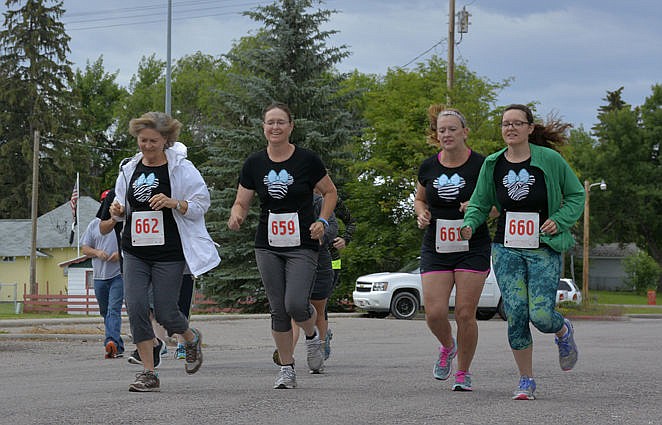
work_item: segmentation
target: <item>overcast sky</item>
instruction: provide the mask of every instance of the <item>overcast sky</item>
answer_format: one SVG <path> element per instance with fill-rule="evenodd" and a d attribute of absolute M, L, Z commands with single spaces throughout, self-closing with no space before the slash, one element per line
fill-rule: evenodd
<path fill-rule="evenodd" d="M 464 1 L 456 0 L 456 12 L 465 7 L 471 15 L 469 33 L 456 37 L 455 58 L 481 77 L 496 82 L 512 78 L 511 86 L 500 93 L 498 104 L 539 102 L 538 112 L 542 115 L 554 112 L 573 124 L 589 129 L 595 122 L 597 109 L 608 91 L 624 86 L 623 98 L 631 105 L 640 105 L 651 92 L 651 85 L 662 82 L 662 2 L 655 0 L 476 0 Z M 448 0 L 327 0 L 322 7 L 338 10 L 325 28 L 340 31 L 329 44 L 349 46 L 352 55 L 338 66 L 339 70 L 383 74 L 389 69 L 428 59 L 432 53 L 447 59 Z M 119 71 L 118 83 L 127 86 L 142 56 L 154 55 L 166 60 L 167 0 L 64 0 L 65 15 L 63 19 L 70 37 L 71 59 L 77 67 L 83 68 L 87 60 L 93 61 L 103 54 L 105 67 L 110 72 Z M 239 13 L 271 1 L 233 0 L 173 0 L 172 60 L 197 51 L 216 56 L 227 52 L 233 43 L 258 25 Z"/>

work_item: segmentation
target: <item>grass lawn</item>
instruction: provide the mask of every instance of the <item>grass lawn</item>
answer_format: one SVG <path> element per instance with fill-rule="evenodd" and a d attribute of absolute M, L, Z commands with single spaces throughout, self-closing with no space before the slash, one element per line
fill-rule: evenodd
<path fill-rule="evenodd" d="M 647 296 L 638 294 L 633 292 L 609 291 L 590 290 L 590 295 L 591 301 L 600 304 L 610 304 L 633 305 L 647 305 Z M 662 304 L 662 295 L 659 295 L 657 300 L 659 304 Z"/>
<path fill-rule="evenodd" d="M 604 291 L 592 290 L 590 293 L 591 304 L 587 307 L 583 305 L 576 305 L 568 303 L 564 303 L 556 308 L 564 315 L 607 316 L 621 316 L 627 314 L 662 314 L 662 296 L 658 297 L 658 306 L 647 306 L 648 300 L 646 295 L 637 294 L 632 292 L 616 291 Z"/>
<path fill-rule="evenodd" d="M 65 318 L 72 317 L 71 315 L 63 314 L 51 314 L 53 313 L 45 314 L 29 313 L 15 314 L 15 306 L 13 302 L 9 303 L 4 303 L 0 303 L 0 319 L 19 319 L 42 318 Z"/>

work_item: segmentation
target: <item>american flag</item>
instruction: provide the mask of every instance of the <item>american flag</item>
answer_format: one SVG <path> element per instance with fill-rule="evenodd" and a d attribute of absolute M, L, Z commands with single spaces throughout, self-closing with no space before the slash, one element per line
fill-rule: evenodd
<path fill-rule="evenodd" d="M 73 219 L 69 243 L 72 244 L 74 237 L 74 230 L 77 223 L 77 213 L 78 191 L 78 178 L 71 193 L 70 205 L 72 209 L 72 215 Z"/>
<path fill-rule="evenodd" d="M 72 215 L 74 220 L 74 224 L 76 221 L 76 214 L 78 198 L 78 191 L 77 182 L 74 186 L 71 196 L 70 203 L 72 210 Z"/>

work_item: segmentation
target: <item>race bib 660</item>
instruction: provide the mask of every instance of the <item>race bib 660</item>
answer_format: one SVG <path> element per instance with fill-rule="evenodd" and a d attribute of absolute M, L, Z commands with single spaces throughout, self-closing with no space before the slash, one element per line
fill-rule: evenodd
<path fill-rule="evenodd" d="M 512 248 L 539 248 L 539 214 L 534 212 L 507 212 L 506 215 L 504 241 L 504 246 Z"/>

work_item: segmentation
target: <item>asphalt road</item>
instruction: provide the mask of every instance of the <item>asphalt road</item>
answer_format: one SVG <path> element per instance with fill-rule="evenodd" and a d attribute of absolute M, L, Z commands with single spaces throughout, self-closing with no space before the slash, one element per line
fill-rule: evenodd
<path fill-rule="evenodd" d="M 561 372 L 552 336 L 534 332 L 537 401 L 514 401 L 509 398 L 519 379 L 506 339 L 506 323 L 498 319 L 479 322 L 479 344 L 472 368 L 474 387 L 473 393 L 450 392 L 451 382 L 432 379 L 432 367 L 438 349 L 423 320 L 374 319 L 340 315 L 329 318 L 334 332 L 333 351 L 323 375 L 308 375 L 305 365 L 305 348 L 301 340 L 297 349 L 297 390 L 272 390 L 277 371 L 270 358 L 274 347 L 265 315 L 235 320 L 193 317 L 204 336 L 204 365 L 196 375 L 185 374 L 183 361 L 166 358 L 159 369 L 161 393 L 130 393 L 128 387 L 140 367 L 128 364 L 126 359 L 104 360 L 101 338 L 84 334 L 91 324 L 62 325 L 81 334 L 31 340 L 17 337 L 26 329 L 9 328 L 6 321 L 0 322 L 0 423 L 13 425 L 36 424 L 289 424 L 583 424 L 662 424 L 662 320 L 633 318 L 615 321 L 575 321 L 576 339 L 580 349 L 580 361 L 573 372 Z M 52 322 L 38 326 L 31 324 L 28 330 L 56 328 Z"/>

